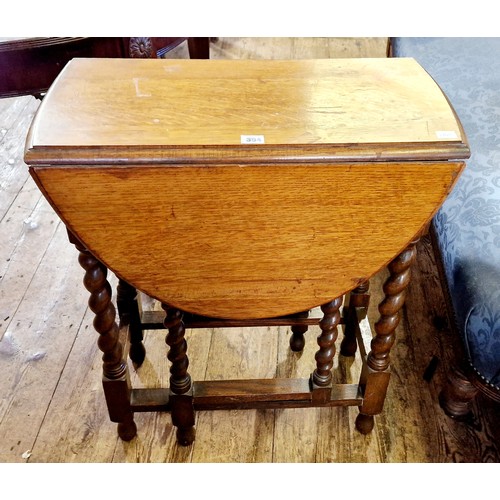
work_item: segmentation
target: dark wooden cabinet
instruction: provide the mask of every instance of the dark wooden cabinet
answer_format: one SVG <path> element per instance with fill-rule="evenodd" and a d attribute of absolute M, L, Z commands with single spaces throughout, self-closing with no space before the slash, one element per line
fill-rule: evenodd
<path fill-rule="evenodd" d="M 149 37 L 127 37 L 123 38 L 115 37 L 47 37 L 39 38 L 20 38 L 0 39 L 0 97 L 12 97 L 24 95 L 33 95 L 37 97 L 46 92 L 67 62 L 76 57 L 83 57 L 120 58 L 126 57 L 147 58 L 161 57 L 187 39 L 190 57 L 194 59 L 209 59 L 209 38 Z"/>

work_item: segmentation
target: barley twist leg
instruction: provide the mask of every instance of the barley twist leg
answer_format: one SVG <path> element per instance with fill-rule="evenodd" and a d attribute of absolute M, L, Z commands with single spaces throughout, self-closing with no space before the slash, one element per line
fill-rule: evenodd
<path fill-rule="evenodd" d="M 395 332 L 400 320 L 400 311 L 404 304 L 406 289 L 409 285 L 411 273 L 411 266 L 416 257 L 416 239 L 404 251 L 389 264 L 388 268 L 390 274 L 383 287 L 385 297 L 379 306 L 380 318 L 375 325 L 375 336 L 371 343 L 371 351 L 368 355 L 362 376 L 362 386 L 364 386 L 364 398 L 356 422 L 356 428 L 365 435 L 373 429 L 374 417 L 382 411 L 390 376 L 390 351 L 395 339 Z"/>
<path fill-rule="evenodd" d="M 192 383 L 191 378 L 187 370 L 189 365 L 189 361 L 187 355 L 187 343 L 184 336 L 185 332 L 182 312 L 175 308 L 162 304 L 162 308 L 165 310 L 166 314 L 164 325 L 168 330 L 166 338 L 166 343 L 170 347 L 167 357 L 171 363 L 170 374 L 170 397 L 172 420 L 173 425 L 177 427 L 177 437 L 178 443 L 184 446 L 190 445 L 194 441 L 195 435 Z"/>
<path fill-rule="evenodd" d="M 79 252 L 79 263 L 86 272 L 83 281 L 86 288 L 90 293 L 89 306 L 95 315 L 93 324 L 95 329 L 99 334 L 98 345 L 103 354 L 103 386 L 109 414 L 111 421 L 118 423 L 118 433 L 121 439 L 129 441 L 136 435 L 137 430 L 130 407 L 130 396 L 131 388 L 127 366 L 123 358 L 123 347 L 119 340 L 119 330 L 115 320 L 116 313 L 111 298 L 111 287 L 107 279 L 107 268 L 84 248 L 78 241 L 76 245 Z"/>
<path fill-rule="evenodd" d="M 340 322 L 340 315 L 339 310 L 342 304 L 343 298 L 339 297 L 321 306 L 323 317 L 320 322 L 321 334 L 318 336 L 317 341 L 319 348 L 315 355 L 316 363 L 316 368 L 312 374 L 311 379 L 313 390 L 313 400 L 320 401 L 325 401 L 329 399 L 331 390 L 333 359 L 335 355 L 335 344 L 338 334 L 338 329 L 337 327 Z"/>

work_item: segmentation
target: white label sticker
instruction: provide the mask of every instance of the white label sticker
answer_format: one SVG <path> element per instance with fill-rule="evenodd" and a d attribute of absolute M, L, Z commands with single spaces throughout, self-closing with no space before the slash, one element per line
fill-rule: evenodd
<path fill-rule="evenodd" d="M 442 139 L 454 139 L 458 138 L 458 137 L 455 131 L 436 131 L 436 134 L 437 138 Z"/>
<path fill-rule="evenodd" d="M 241 144 L 265 144 L 265 142 L 264 135 L 241 135 Z"/>

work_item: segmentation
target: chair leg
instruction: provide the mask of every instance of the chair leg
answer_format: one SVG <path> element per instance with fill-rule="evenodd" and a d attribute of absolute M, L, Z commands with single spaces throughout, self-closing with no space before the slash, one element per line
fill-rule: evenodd
<path fill-rule="evenodd" d="M 467 420 L 472 416 L 471 403 L 477 395 L 478 390 L 469 380 L 462 369 L 456 366 L 450 369 L 445 386 L 439 395 L 439 402 L 441 407 L 449 417 L 459 420 Z"/>
<path fill-rule="evenodd" d="M 188 48 L 190 59 L 210 59 L 210 41 L 209 37 L 193 37 L 188 39 Z"/>

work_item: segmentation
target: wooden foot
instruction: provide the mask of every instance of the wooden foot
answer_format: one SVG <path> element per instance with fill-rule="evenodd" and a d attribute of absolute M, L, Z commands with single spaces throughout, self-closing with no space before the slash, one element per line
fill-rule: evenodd
<path fill-rule="evenodd" d="M 356 308 L 362 307 L 367 309 L 369 305 L 369 281 L 367 281 L 362 283 L 350 292 L 348 299 L 348 303 L 344 305 L 344 336 L 340 346 L 340 353 L 341 355 L 350 357 L 355 355 L 357 349 L 356 330 L 356 326 L 358 322 Z"/>
<path fill-rule="evenodd" d="M 183 313 L 175 308 L 162 304 L 162 308 L 165 310 L 166 314 L 164 325 L 168 330 L 166 338 L 166 343 L 170 348 L 167 357 L 171 363 L 170 374 L 170 398 L 172 422 L 177 428 L 177 436 L 179 445 L 187 446 L 193 442 L 195 435 L 194 425 L 195 421 L 193 402 L 192 382 L 188 371 L 189 361 L 187 355 L 187 343 L 184 337 L 185 331 L 183 320 Z"/>
<path fill-rule="evenodd" d="M 292 334 L 290 338 L 290 347 L 292 351 L 297 352 L 301 352 L 305 345 L 305 340 L 304 335 L 308 330 L 308 325 L 293 325 L 291 328 Z M 301 312 L 293 316 L 306 319 L 309 315 L 309 311 Z"/>
<path fill-rule="evenodd" d="M 356 428 L 360 433 L 365 435 L 370 433 L 373 429 L 374 425 L 374 417 L 371 415 L 367 415 L 359 413 L 356 419 L 355 424 Z"/>
<path fill-rule="evenodd" d="M 195 436 L 195 417 L 193 405 L 193 393 L 191 388 L 188 392 L 182 395 L 176 395 L 171 391 L 169 400 L 172 408 L 171 413 L 173 425 L 177 427 L 176 435 L 178 443 L 183 446 L 188 446 L 193 443 Z"/>
<path fill-rule="evenodd" d="M 136 368 L 140 367 L 143 363 L 145 359 L 146 353 L 145 347 L 142 342 L 138 343 L 132 343 L 131 341 L 129 352 L 129 356 L 133 363 Z"/>
<path fill-rule="evenodd" d="M 439 402 L 441 407 L 449 417 L 459 420 L 469 420 L 472 416 L 471 403 L 479 391 L 469 380 L 461 369 L 457 367 L 453 367 L 448 374 L 446 385 L 439 395 Z"/>
<path fill-rule="evenodd" d="M 137 434 L 137 427 L 133 419 L 133 414 L 130 414 L 123 422 L 119 422 L 117 428 L 119 437 L 124 441 L 131 441 Z"/>
<path fill-rule="evenodd" d="M 194 442 L 196 433 L 194 426 L 191 426 L 187 428 L 177 427 L 176 434 L 177 441 L 179 445 L 184 446 L 189 446 Z"/>
<path fill-rule="evenodd" d="M 351 357 L 355 356 L 357 349 L 357 342 L 355 337 L 349 334 L 345 334 L 340 346 L 340 355 L 347 357 Z"/>
<path fill-rule="evenodd" d="M 120 279 L 117 289 L 117 303 L 121 324 L 129 324 L 129 331 L 130 343 L 129 356 L 136 367 L 141 366 L 144 361 L 146 355 L 146 351 L 143 342 L 143 334 L 137 297 L 137 290 L 124 280 Z"/>

